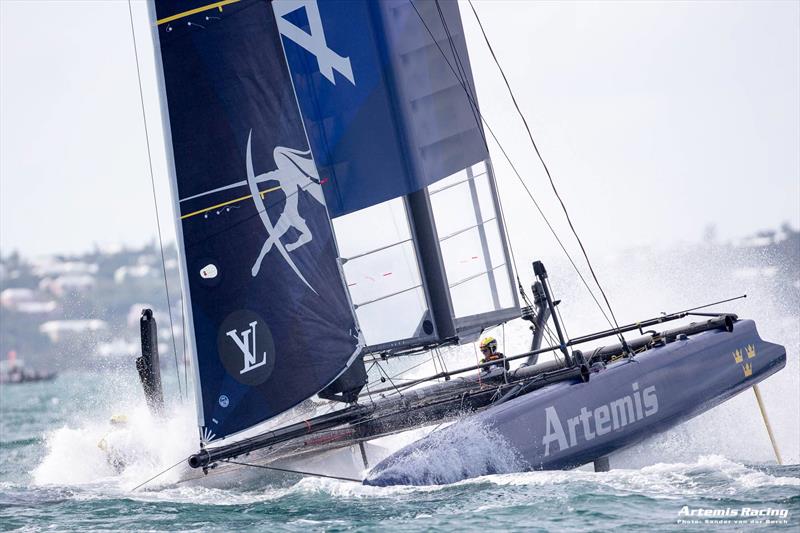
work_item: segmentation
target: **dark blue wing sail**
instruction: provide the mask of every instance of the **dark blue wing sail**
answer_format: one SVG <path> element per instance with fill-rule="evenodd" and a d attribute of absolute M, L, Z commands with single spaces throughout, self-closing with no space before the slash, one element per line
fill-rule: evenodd
<path fill-rule="evenodd" d="M 431 30 L 440 38 L 444 38 L 444 26 L 438 17 L 426 28 L 409 0 L 372 1 L 276 0 L 273 5 L 299 103 L 302 110 L 311 145 L 321 174 L 331 181 L 325 192 L 331 216 L 336 217 L 417 191 L 488 157 L 473 105 L 460 82 L 454 79 L 427 31 Z M 471 91 L 472 80 L 466 54 L 457 8 L 444 1 L 441 6 L 449 12 L 455 9 L 456 33 L 452 49 L 448 39 L 443 40 L 445 56 Z M 433 2 L 419 2 L 427 13 Z M 460 49 L 459 59 L 451 51 Z"/>
<path fill-rule="evenodd" d="M 216 439 L 241 431 L 290 408 L 324 388 L 346 368 L 360 348 L 354 316 L 342 278 L 320 178 L 309 149 L 269 3 L 259 0 L 230 1 L 213 4 L 180 0 L 159 0 L 154 7 L 168 112 L 168 127 L 174 164 L 183 266 L 189 289 L 190 340 L 194 346 L 200 420 L 204 441 Z"/>
<path fill-rule="evenodd" d="M 469 341 L 485 328 L 520 316 L 493 173 L 484 138 L 461 18 L 456 1 L 364 0 L 274 0 L 272 4 L 302 115 L 320 173 L 330 184 L 324 189 L 343 257 L 346 280 L 370 351 L 400 350 L 446 340 Z"/>

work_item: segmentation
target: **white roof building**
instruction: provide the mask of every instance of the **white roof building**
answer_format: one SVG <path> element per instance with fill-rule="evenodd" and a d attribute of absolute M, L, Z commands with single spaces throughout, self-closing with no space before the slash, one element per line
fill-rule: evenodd
<path fill-rule="evenodd" d="M 73 292 L 81 292 L 93 287 L 97 281 L 93 275 L 85 274 L 80 275 L 65 275 L 59 276 L 53 279 L 47 278 L 40 281 L 39 286 L 40 290 L 46 290 L 57 296 L 62 296 L 66 293 Z"/>
<path fill-rule="evenodd" d="M 96 274 L 99 268 L 97 264 L 78 261 L 60 261 L 52 257 L 48 257 L 38 260 L 34 260 L 32 269 L 34 274 L 41 277 L 48 276 L 87 274 Z"/>
<path fill-rule="evenodd" d="M 39 326 L 39 331 L 48 336 L 52 343 L 56 343 L 71 335 L 103 331 L 108 330 L 108 324 L 104 321 L 97 319 L 86 319 L 82 320 L 56 320 L 45 322 Z"/>
<path fill-rule="evenodd" d="M 20 303 L 31 302 L 35 300 L 36 294 L 32 289 L 24 288 L 9 288 L 0 292 L 0 306 L 11 309 L 15 309 Z"/>
<path fill-rule="evenodd" d="M 129 278 L 143 278 L 154 274 L 157 272 L 152 267 L 146 264 L 139 264 L 139 265 L 119 267 L 114 273 L 114 279 L 115 283 L 120 284 Z"/>

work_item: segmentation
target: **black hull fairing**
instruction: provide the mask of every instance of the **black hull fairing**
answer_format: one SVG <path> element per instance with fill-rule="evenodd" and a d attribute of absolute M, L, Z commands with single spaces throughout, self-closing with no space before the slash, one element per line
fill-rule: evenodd
<path fill-rule="evenodd" d="M 496 473 L 506 470 L 546 470 L 575 468 L 634 444 L 658 432 L 666 430 L 708 410 L 773 374 L 785 366 L 786 356 L 782 346 L 761 340 L 752 320 L 735 322 L 732 332 L 713 330 L 648 350 L 632 359 L 624 359 L 594 370 L 588 382 L 576 380 L 554 384 L 485 410 L 403 448 L 377 465 L 365 480 L 365 484 L 381 486 L 403 484 L 417 485 L 450 483 L 471 477 Z M 450 464 L 462 451 L 463 435 L 477 426 L 488 430 L 483 433 L 493 442 L 489 444 L 512 460 L 479 462 L 462 469 L 438 468 Z"/>

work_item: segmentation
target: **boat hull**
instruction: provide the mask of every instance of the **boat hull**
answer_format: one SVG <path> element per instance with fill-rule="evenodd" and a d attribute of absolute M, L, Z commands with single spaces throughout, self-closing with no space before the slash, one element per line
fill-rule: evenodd
<path fill-rule="evenodd" d="M 633 358 L 613 363 L 592 373 L 588 382 L 574 381 L 557 383 L 485 410 L 403 448 L 375 466 L 364 482 L 370 485 L 420 485 L 449 483 L 472 477 L 507 471 L 569 469 L 591 462 L 703 413 L 773 374 L 786 365 L 785 347 L 761 340 L 753 321 L 742 320 L 735 323 L 732 331 L 709 331 L 651 349 Z"/>

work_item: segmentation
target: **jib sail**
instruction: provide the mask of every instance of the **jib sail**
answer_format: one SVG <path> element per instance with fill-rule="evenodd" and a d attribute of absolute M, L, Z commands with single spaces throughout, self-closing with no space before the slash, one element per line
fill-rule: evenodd
<path fill-rule="evenodd" d="M 324 188 L 344 263 L 344 271 L 356 313 L 370 351 L 402 349 L 448 339 L 470 340 L 483 328 L 520 316 L 492 171 L 480 121 L 465 40 L 456 2 L 393 0 L 372 1 L 274 0 L 273 7 L 295 90 L 319 173 L 330 185 Z"/>
<path fill-rule="evenodd" d="M 164 117 L 170 155 L 174 163 L 173 187 L 178 215 L 178 239 L 189 313 L 188 343 L 195 363 L 199 418 L 204 442 L 234 434 L 289 409 L 331 383 L 360 352 L 359 333 L 343 281 L 324 194 L 325 180 L 320 178 L 306 138 L 279 39 L 275 18 L 270 4 L 261 0 L 224 1 L 210 4 L 206 1 L 160 0 L 151 6 L 158 61 L 162 67 L 162 101 L 168 105 Z"/>

